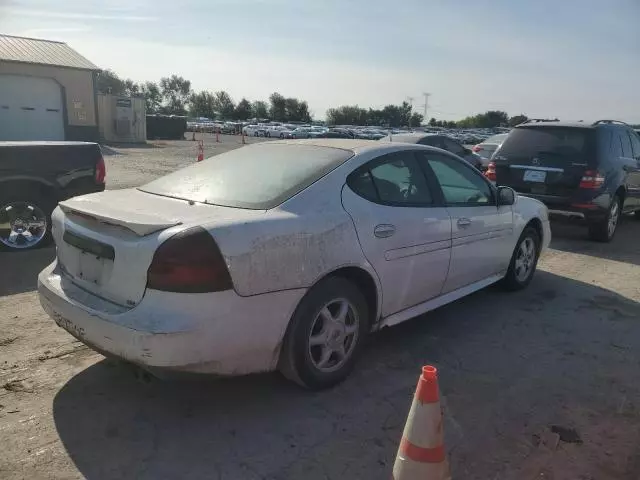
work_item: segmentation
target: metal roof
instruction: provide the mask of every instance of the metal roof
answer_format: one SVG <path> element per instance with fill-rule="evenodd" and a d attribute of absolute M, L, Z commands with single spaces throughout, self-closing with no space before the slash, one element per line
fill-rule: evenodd
<path fill-rule="evenodd" d="M 82 69 L 93 70 L 99 70 L 99 68 L 66 44 L 62 42 L 5 35 L 0 34 L 0 61 L 11 61 Z"/>

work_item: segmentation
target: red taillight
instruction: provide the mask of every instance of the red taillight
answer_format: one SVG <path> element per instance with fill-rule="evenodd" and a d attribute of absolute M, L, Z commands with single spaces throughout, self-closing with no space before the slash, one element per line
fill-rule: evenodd
<path fill-rule="evenodd" d="M 224 259 L 216 243 L 209 233 L 200 227 L 194 227 L 179 233 L 171 237 L 159 246 L 155 253 L 147 274 L 147 288 L 164 291 L 186 293 L 201 293 L 222 291 L 232 289 L 233 285 Z"/>
<path fill-rule="evenodd" d="M 472 151 L 476 153 L 483 150 L 483 147 L 479 144 L 472 147 Z"/>
<path fill-rule="evenodd" d="M 487 169 L 484 173 L 485 176 L 490 180 L 495 182 L 497 179 L 496 170 L 496 166 L 495 162 L 489 162 Z"/>
<path fill-rule="evenodd" d="M 95 176 L 95 183 L 101 185 L 105 183 L 106 173 L 106 166 L 104 160 L 104 159 L 101 154 L 101 156 L 96 165 Z"/>
<path fill-rule="evenodd" d="M 585 189 L 598 189 L 604 184 L 605 178 L 598 171 L 594 170 L 586 170 L 583 175 L 580 182 L 579 187 Z"/>

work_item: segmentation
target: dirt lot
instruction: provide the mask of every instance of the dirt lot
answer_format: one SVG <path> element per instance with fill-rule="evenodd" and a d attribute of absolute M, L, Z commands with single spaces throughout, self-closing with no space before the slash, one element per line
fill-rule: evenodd
<path fill-rule="evenodd" d="M 35 274 L 55 256 L 52 248 L 0 257 L 0 479 L 78 478 L 203 479 L 388 479 L 421 364 L 438 365 L 444 398 L 446 445 L 455 479 L 639 480 L 640 472 L 640 222 L 625 218 L 614 242 L 608 246 L 587 242 L 581 228 L 554 224 L 553 246 L 541 261 L 535 278 L 528 290 L 510 295 L 492 287 L 424 316 L 372 336 L 354 376 L 333 390 L 319 393 L 304 392 L 273 374 L 219 381 L 169 382 L 150 379 L 131 367 L 93 353 L 60 329 L 41 311 L 35 290 Z M 195 159 L 195 146 L 190 142 L 169 142 L 155 147 L 123 149 L 107 158 L 110 188 L 138 184 Z M 548 432 L 552 425 L 576 430 L 581 443 L 558 442 Z M 228 146 L 209 143 L 206 151 L 219 151 Z"/>

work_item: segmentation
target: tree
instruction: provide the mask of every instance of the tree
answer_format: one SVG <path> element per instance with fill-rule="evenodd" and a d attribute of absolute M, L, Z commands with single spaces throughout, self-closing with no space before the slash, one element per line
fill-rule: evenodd
<path fill-rule="evenodd" d="M 286 120 L 286 99 L 280 94 L 274 91 L 269 98 L 270 104 L 270 114 L 271 120 L 276 121 L 282 122 Z"/>
<path fill-rule="evenodd" d="M 168 114 L 181 115 L 186 115 L 186 106 L 189 100 L 191 92 L 191 82 L 175 74 L 170 77 L 163 77 L 160 81 L 160 86 L 165 104 L 163 108 L 164 112 Z"/>
<path fill-rule="evenodd" d="M 124 94 L 125 90 L 125 85 L 124 81 L 120 79 L 116 73 L 108 69 L 98 72 L 96 79 L 96 89 L 98 93 L 120 95 Z"/>
<path fill-rule="evenodd" d="M 216 115 L 216 103 L 214 95 L 212 93 L 205 91 L 192 94 L 189 100 L 189 108 L 191 116 L 198 117 L 205 117 L 211 119 L 215 119 Z"/>
<path fill-rule="evenodd" d="M 295 98 L 285 98 L 285 114 L 284 121 L 299 121 L 298 115 L 299 105 L 299 101 Z"/>
<path fill-rule="evenodd" d="M 252 117 L 252 105 L 247 99 L 243 97 L 238 103 L 235 108 L 234 118 L 238 120 L 246 120 Z"/>
<path fill-rule="evenodd" d="M 252 112 L 254 117 L 260 119 L 267 119 L 269 115 L 267 102 L 262 101 L 254 101 L 252 105 Z"/>
<path fill-rule="evenodd" d="M 124 95 L 133 96 L 139 95 L 141 92 L 141 85 L 137 84 L 137 83 L 130 79 L 126 79 L 125 81 L 124 79 Z"/>
<path fill-rule="evenodd" d="M 433 116 L 429 121 L 429 125 L 432 126 L 436 126 L 436 120 Z"/>
<path fill-rule="evenodd" d="M 305 101 L 300 101 L 298 104 L 298 111 L 297 113 L 298 121 L 305 122 L 307 123 L 312 121 L 312 117 L 309 111 L 309 107 L 307 102 Z"/>
<path fill-rule="evenodd" d="M 157 83 L 148 81 L 143 84 L 141 84 L 140 89 L 141 93 L 145 99 L 146 109 L 147 113 L 158 113 L 160 110 L 162 102 L 162 95 L 159 87 Z"/>
<path fill-rule="evenodd" d="M 215 100 L 215 108 L 222 118 L 223 119 L 228 120 L 234 118 L 235 109 L 235 105 L 230 95 L 225 91 L 219 91 L 214 94 Z"/>
<path fill-rule="evenodd" d="M 410 117 L 409 126 L 414 127 L 419 127 L 422 123 L 424 119 L 423 115 L 417 112 L 413 112 Z"/>
<path fill-rule="evenodd" d="M 526 122 L 528 119 L 527 115 L 522 114 L 511 117 L 509 120 L 509 126 L 513 127 L 522 123 Z"/>

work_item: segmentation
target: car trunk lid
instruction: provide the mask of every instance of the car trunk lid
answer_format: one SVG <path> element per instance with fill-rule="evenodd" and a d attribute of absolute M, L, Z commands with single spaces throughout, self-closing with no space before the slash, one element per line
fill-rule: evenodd
<path fill-rule="evenodd" d="M 186 228 L 196 225 L 213 225 L 264 214 L 264 210 L 250 210 L 204 204 L 155 195 L 132 189 L 105 192 L 78 197 L 62 202 L 53 215 L 53 233 L 57 248 L 58 261 L 63 271 L 75 284 L 92 293 L 119 305 L 133 307 L 142 299 L 146 287 L 147 271 L 158 246 L 171 236 Z"/>
<path fill-rule="evenodd" d="M 585 171 L 594 167 L 594 138 L 593 131 L 584 127 L 544 126 L 533 126 L 519 127 L 512 131 L 492 159 L 495 164 L 497 184 L 513 187 L 519 193 L 568 197 L 573 196 L 579 187 L 581 179 Z"/>

